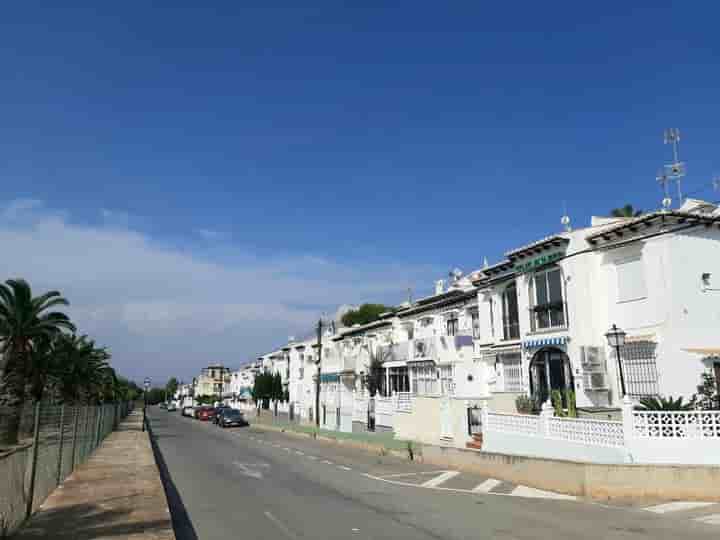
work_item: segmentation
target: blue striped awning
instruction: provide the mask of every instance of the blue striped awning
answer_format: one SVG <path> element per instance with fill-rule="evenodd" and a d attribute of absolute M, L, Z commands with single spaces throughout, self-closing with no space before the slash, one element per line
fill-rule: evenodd
<path fill-rule="evenodd" d="M 531 340 L 527 340 L 523 342 L 523 348 L 526 350 L 539 348 L 547 346 L 552 346 L 565 345 L 569 339 L 565 336 L 561 336 L 559 337 L 551 337 L 535 339 Z"/>
<path fill-rule="evenodd" d="M 340 374 L 336 372 L 331 372 L 333 373 L 321 373 L 321 383 L 327 383 L 338 382 L 340 378 Z"/>

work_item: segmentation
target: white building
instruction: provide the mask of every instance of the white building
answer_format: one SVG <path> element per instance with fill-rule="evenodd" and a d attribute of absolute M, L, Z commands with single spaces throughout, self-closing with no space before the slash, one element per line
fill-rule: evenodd
<path fill-rule="evenodd" d="M 619 408 L 622 398 L 620 371 L 615 350 L 608 345 L 606 334 L 614 324 L 626 333 L 626 342 L 620 351 L 626 393 L 633 398 L 658 395 L 689 396 L 695 393 L 702 371 L 713 369 L 720 384 L 720 370 L 717 328 L 720 317 L 720 230 L 720 210 L 714 205 L 689 199 L 679 211 L 660 211 L 633 218 L 594 218 L 590 227 L 554 235 L 507 253 L 505 261 L 483 270 L 483 276 L 474 282 L 479 289 L 479 345 L 488 391 L 497 410 L 514 410 L 513 399 L 520 394 L 531 395 L 537 405 L 547 400 L 551 391 L 560 391 L 565 402 L 566 390 L 574 390 L 577 406 L 601 412 L 605 407 Z"/>

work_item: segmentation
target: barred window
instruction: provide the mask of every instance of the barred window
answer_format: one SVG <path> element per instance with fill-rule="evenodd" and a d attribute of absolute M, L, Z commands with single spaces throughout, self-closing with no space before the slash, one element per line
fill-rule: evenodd
<path fill-rule="evenodd" d="M 453 365 L 447 365 L 445 366 L 440 366 L 439 370 L 440 374 L 441 394 L 444 395 L 454 395 L 454 390 Z"/>
<path fill-rule="evenodd" d="M 621 354 L 626 390 L 631 397 L 639 398 L 649 396 L 657 396 L 659 392 L 656 359 L 656 342 L 643 340 L 641 341 L 627 342 L 621 349 Z"/>
<path fill-rule="evenodd" d="M 502 364 L 504 385 L 504 390 L 507 392 L 522 392 L 521 354 L 519 353 L 500 354 L 500 359 Z"/>

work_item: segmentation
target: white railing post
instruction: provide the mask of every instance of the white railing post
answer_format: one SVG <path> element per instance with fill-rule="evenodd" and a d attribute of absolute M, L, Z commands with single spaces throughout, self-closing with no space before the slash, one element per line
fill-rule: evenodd
<path fill-rule="evenodd" d="M 540 416 L 540 420 L 538 424 L 539 430 L 539 435 L 543 437 L 548 437 L 550 432 L 549 425 L 549 419 L 554 416 L 554 410 L 551 404 L 549 399 L 541 405 L 541 409 Z"/>
<path fill-rule="evenodd" d="M 483 400 L 480 405 L 481 411 L 481 428 L 484 433 L 489 427 L 489 404 L 487 401 Z"/>
<path fill-rule="evenodd" d="M 623 436 L 626 448 L 629 444 L 630 440 L 634 438 L 634 427 L 633 404 L 631 398 L 627 395 L 623 398 L 622 409 Z"/>

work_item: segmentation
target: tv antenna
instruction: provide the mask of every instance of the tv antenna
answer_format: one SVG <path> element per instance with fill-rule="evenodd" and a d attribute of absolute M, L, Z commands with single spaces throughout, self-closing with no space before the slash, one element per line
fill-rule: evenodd
<path fill-rule="evenodd" d="M 679 152 L 680 132 L 678 128 L 669 128 L 664 131 L 664 144 L 668 144 L 672 145 L 672 162 L 663 166 L 656 178 L 663 188 L 665 197 L 663 200 L 663 207 L 668 208 L 670 204 L 667 202 L 670 198 L 668 191 L 668 184 L 673 181 L 677 184 L 678 204 L 682 204 L 683 199 L 681 185 L 681 180 L 686 174 L 685 162 L 680 161 Z"/>

